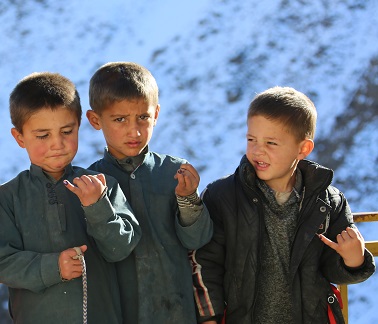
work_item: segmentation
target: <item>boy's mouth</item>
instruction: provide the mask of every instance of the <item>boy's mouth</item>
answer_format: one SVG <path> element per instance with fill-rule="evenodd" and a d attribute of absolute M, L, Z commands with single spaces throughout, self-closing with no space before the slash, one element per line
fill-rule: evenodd
<path fill-rule="evenodd" d="M 262 166 L 267 165 L 267 163 L 260 161 L 255 162 L 257 163 L 257 164 Z"/>
<path fill-rule="evenodd" d="M 265 168 L 266 168 L 270 165 L 269 164 L 261 161 L 255 161 L 256 166 L 260 169 Z"/>
<path fill-rule="evenodd" d="M 53 158 L 59 158 L 66 155 L 65 153 L 61 153 L 59 154 L 54 154 L 49 157 Z"/>
<path fill-rule="evenodd" d="M 141 142 L 135 141 L 129 141 L 131 142 L 127 142 L 126 144 L 131 147 L 138 147 L 140 143 Z"/>

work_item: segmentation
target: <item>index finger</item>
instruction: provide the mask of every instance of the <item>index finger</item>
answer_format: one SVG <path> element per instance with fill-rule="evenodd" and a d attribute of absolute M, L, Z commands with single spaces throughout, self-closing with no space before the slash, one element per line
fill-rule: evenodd
<path fill-rule="evenodd" d="M 328 238 L 321 234 L 318 235 L 321 241 L 325 244 L 331 248 L 336 251 L 338 247 L 338 244 L 328 239 Z"/>
<path fill-rule="evenodd" d="M 63 183 L 67 188 L 68 189 L 72 192 L 76 194 L 78 193 L 76 192 L 80 190 L 68 180 L 63 180 Z"/>

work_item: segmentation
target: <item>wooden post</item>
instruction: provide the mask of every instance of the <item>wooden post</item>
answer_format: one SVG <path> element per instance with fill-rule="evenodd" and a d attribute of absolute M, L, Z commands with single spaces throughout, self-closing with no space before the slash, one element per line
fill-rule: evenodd
<path fill-rule="evenodd" d="M 338 288 L 340 290 L 342 302 L 343 302 L 343 307 L 342 311 L 345 322 L 345 324 L 348 324 L 348 286 L 346 285 L 339 285 Z"/>
<path fill-rule="evenodd" d="M 361 212 L 359 213 L 353 213 L 354 218 L 354 222 L 358 223 L 359 222 L 367 222 L 378 221 L 378 212 Z M 338 287 L 340 291 L 343 304 L 343 308 L 342 311 L 344 318 L 346 324 L 348 324 L 348 286 L 346 285 L 339 285 Z M 375 257 L 378 256 L 378 241 L 367 241 L 369 242 L 365 242 L 365 246 Z"/>

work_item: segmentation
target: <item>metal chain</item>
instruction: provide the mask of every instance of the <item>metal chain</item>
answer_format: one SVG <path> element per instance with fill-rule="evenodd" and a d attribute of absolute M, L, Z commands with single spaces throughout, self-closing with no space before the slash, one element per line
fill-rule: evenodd
<path fill-rule="evenodd" d="M 79 259 L 82 265 L 82 276 L 83 294 L 83 324 L 87 324 L 87 280 L 86 265 L 85 260 L 80 248 L 76 247 L 74 247 L 75 250 L 77 254 L 78 255 L 73 258 L 75 259 Z"/>

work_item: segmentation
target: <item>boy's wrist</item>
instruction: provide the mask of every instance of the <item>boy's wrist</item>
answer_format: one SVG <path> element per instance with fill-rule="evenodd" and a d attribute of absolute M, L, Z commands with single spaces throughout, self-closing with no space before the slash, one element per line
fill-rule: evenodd
<path fill-rule="evenodd" d="M 197 221 L 200 216 L 203 206 L 201 198 L 198 196 L 197 192 L 195 192 L 188 196 L 183 197 L 176 194 L 177 202 L 180 211 L 179 216 L 180 224 L 185 227 L 192 225 Z"/>
<path fill-rule="evenodd" d="M 363 256 L 362 264 L 361 262 L 357 262 L 356 264 L 358 263 L 360 264 L 355 266 L 352 264 L 347 264 L 344 259 L 342 259 L 344 266 L 347 270 L 351 272 L 360 270 L 361 269 L 365 267 L 366 262 L 366 258 Z"/>
<path fill-rule="evenodd" d="M 201 205 L 202 202 L 201 199 L 198 194 L 196 190 L 195 192 L 190 195 L 186 196 L 181 196 L 176 194 L 176 196 L 179 207 L 185 208 L 186 207 L 192 207 Z"/>

